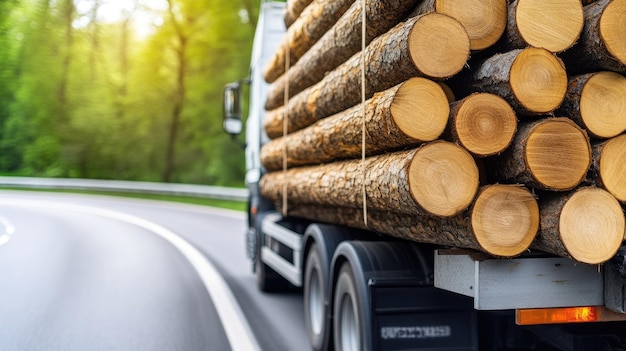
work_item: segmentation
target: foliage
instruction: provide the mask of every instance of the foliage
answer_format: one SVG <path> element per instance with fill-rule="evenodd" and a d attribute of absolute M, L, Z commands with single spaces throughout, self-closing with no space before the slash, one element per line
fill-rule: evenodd
<path fill-rule="evenodd" d="M 0 5 L 0 149 L 0 174 L 180 182 L 222 185 L 241 185 L 244 173 L 243 150 L 221 130 L 221 94 L 223 85 L 248 75 L 248 65 L 259 0 L 172 0 L 168 1 L 126 0 L 1 0 Z M 116 16 L 109 14 L 114 2 L 120 10 Z M 147 27 L 144 18 L 148 18 L 154 23 Z"/>

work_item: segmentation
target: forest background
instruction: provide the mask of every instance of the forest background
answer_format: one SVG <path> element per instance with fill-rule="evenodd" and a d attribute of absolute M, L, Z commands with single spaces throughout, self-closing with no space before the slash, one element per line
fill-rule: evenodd
<path fill-rule="evenodd" d="M 226 83 L 247 77 L 253 36 L 259 9 L 258 0 L 0 0 L 0 175 L 158 181 L 233 186 L 242 186 L 245 166 L 241 141 L 234 141 L 222 131 L 222 89 Z"/>

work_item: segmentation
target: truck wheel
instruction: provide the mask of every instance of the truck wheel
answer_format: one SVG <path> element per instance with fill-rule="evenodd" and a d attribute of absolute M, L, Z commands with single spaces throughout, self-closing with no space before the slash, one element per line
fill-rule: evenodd
<path fill-rule="evenodd" d="M 357 351 L 361 350 L 363 343 L 363 335 L 361 329 L 361 314 L 359 300 L 357 293 L 355 280 L 353 272 L 349 264 L 344 263 L 341 268 L 338 277 L 334 297 L 333 311 L 334 319 L 334 325 L 333 329 L 335 350 L 340 351 Z"/>
<path fill-rule="evenodd" d="M 321 259 L 318 246 L 314 243 L 310 247 L 305 266 L 304 295 L 304 303 L 305 323 L 309 337 L 313 350 L 318 351 L 323 350 L 328 337 L 329 329 L 326 317 L 327 313 L 325 301 L 326 292 L 328 288 L 327 283 L 328 280 L 323 271 Z"/>

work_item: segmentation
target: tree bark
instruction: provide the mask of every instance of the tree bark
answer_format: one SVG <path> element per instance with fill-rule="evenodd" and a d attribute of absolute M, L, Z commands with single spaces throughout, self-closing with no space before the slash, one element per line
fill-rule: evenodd
<path fill-rule="evenodd" d="M 621 135 L 600 143 L 596 143 L 593 147 L 593 159 L 591 165 L 589 174 L 592 181 L 599 186 L 607 190 L 622 203 L 626 204 L 626 134 Z"/>
<path fill-rule="evenodd" d="M 447 130 L 445 134 L 447 139 L 464 147 L 476 157 L 486 157 L 501 153 L 510 145 L 516 132 L 517 126 L 517 117 L 510 105 L 501 97 L 488 93 L 475 93 L 451 104 Z"/>
<path fill-rule="evenodd" d="M 471 50 L 476 51 L 485 49 L 493 45 L 500 39 L 507 25 L 507 0 L 486 0 L 464 1 L 434 0 L 423 0 L 413 13 L 413 15 L 417 15 L 434 12 L 445 14 L 458 20 L 466 29 L 469 37 Z"/>
<path fill-rule="evenodd" d="M 260 182 L 261 194 L 272 201 L 281 201 L 286 187 L 288 202 L 294 204 L 312 204 L 330 206 L 363 208 L 362 189 L 365 188 L 368 208 L 387 211 L 397 211 L 401 213 L 446 216 L 454 216 L 467 208 L 473 199 L 478 188 L 478 170 L 474 160 L 469 153 L 460 147 L 444 141 L 435 141 L 414 150 L 404 151 L 367 158 L 364 164 L 359 160 L 342 161 L 323 165 L 303 167 L 269 173 L 263 176 Z"/>
<path fill-rule="evenodd" d="M 94 0 L 93 7 L 89 15 L 89 18 L 90 40 L 91 47 L 89 56 L 90 72 L 90 76 L 91 80 L 95 80 L 96 74 L 96 69 L 98 57 L 100 50 L 100 34 L 99 27 L 97 19 L 98 11 L 101 5 L 101 0 Z"/>
<path fill-rule="evenodd" d="M 171 20 L 175 30 L 176 35 L 177 45 L 174 49 L 177 60 L 177 65 L 176 76 L 171 117 L 169 122 L 168 137 L 166 147 L 165 164 L 162 176 L 162 182 L 171 182 L 175 168 L 176 144 L 178 137 L 178 132 L 180 125 L 180 121 L 184 106 L 184 102 L 186 94 L 186 72 L 187 68 L 186 53 L 189 40 L 188 35 L 182 30 L 182 25 L 175 16 L 173 7 L 172 0 L 168 0 L 168 9 Z"/>
<path fill-rule="evenodd" d="M 564 53 L 563 58 L 568 68 L 575 73 L 587 73 L 600 70 L 607 70 L 626 74 L 626 28 L 623 24 L 626 5 L 623 1 L 601 0 L 584 7 L 585 25 L 579 41 L 573 48 Z"/>
<path fill-rule="evenodd" d="M 336 207 L 313 205 L 294 205 L 289 207 L 288 216 L 303 218 L 310 220 L 344 225 L 353 228 L 373 231 L 399 238 L 417 242 L 448 246 L 481 250 L 480 246 L 476 241 L 469 224 L 470 220 L 464 214 L 451 217 L 437 217 L 425 215 L 408 214 L 391 211 L 383 211 L 368 209 L 367 214 L 367 225 L 364 224 L 363 213 L 362 209 L 347 207 Z"/>
<path fill-rule="evenodd" d="M 360 229 L 372 230 L 399 238 L 424 243 L 480 250 L 499 257 L 514 257 L 526 251 L 537 233 L 539 222 L 539 211 L 536 201 L 529 191 L 521 187 L 506 185 L 495 185 L 481 189 L 473 209 L 452 217 L 438 217 L 423 215 L 410 215 L 389 211 L 367 210 L 367 226 L 364 222 L 362 209 L 341 207 L 298 205 L 290 206 L 288 215 L 312 220 L 344 225 Z"/>
<path fill-rule="evenodd" d="M 413 146 L 437 139 L 445 128 L 448 119 L 449 107 L 445 93 L 439 84 L 424 78 L 414 78 L 381 93 L 375 94 L 373 98 L 367 101 L 365 113 L 365 149 L 368 156 L 404 147 Z M 287 147 L 287 165 L 290 169 L 295 166 L 323 163 L 341 159 L 358 158 L 362 152 L 363 110 L 361 104 L 322 120 L 306 128 L 280 138 L 272 140 L 261 148 L 261 161 L 264 167 L 271 171 L 281 169 L 283 165 L 283 152 Z M 278 136 L 283 130 L 275 130 L 270 137 Z"/>
<path fill-rule="evenodd" d="M 362 22 L 362 1 L 356 1 L 332 27 L 289 69 L 288 74 L 284 74 L 273 83 L 268 91 L 268 95 L 265 107 L 268 111 L 284 104 L 285 86 L 288 80 L 290 97 L 295 95 L 310 86 L 320 81 L 327 72 L 331 71 L 361 50 L 362 44 L 361 40 Z M 370 43 L 374 38 L 386 32 L 400 22 L 416 4 L 419 0 L 377 0 L 367 2 L 366 9 L 366 44 Z"/>
<path fill-rule="evenodd" d="M 69 88 L 70 72 L 73 62 L 74 30 L 73 25 L 75 9 L 74 4 L 72 0 L 65 0 L 62 5 L 63 22 L 64 26 L 64 35 L 65 41 L 63 50 L 63 58 L 61 68 L 61 73 L 58 91 L 59 110 L 57 123 L 61 131 L 61 136 L 66 134 L 65 130 L 70 122 L 70 117 L 68 96 Z"/>
<path fill-rule="evenodd" d="M 372 41 L 365 51 L 365 81 L 366 99 L 371 98 L 374 93 L 388 89 L 412 77 L 421 76 L 444 78 L 453 75 L 462 69 L 469 55 L 469 42 L 465 30 L 459 22 L 446 15 L 436 14 L 429 14 L 410 19 Z M 282 125 L 286 109 L 288 114 L 289 133 L 301 129 L 319 120 L 344 110 L 355 105 L 361 101 L 361 53 L 357 53 L 353 57 L 325 76 L 323 80 L 293 97 L 287 105 L 267 112 L 264 125 L 267 131 Z"/>
<path fill-rule="evenodd" d="M 313 46 L 317 40 L 321 38 L 324 33 L 331 28 L 334 24 L 355 0 L 335 0 L 331 1 L 319 0 L 313 0 L 311 4 L 305 8 L 298 18 L 288 29 L 286 34 L 263 72 L 265 80 L 269 83 L 273 82 L 285 72 L 285 68 L 288 56 L 290 65 L 295 64 L 301 56 Z"/>
<path fill-rule="evenodd" d="M 585 187 L 569 193 L 553 193 L 540 200 L 541 229 L 532 247 L 542 251 L 552 253 L 559 256 L 572 258 L 580 262 L 591 264 L 599 264 L 605 262 L 615 255 L 624 240 L 625 221 L 622 209 L 616 199 L 605 190 L 593 187 Z"/>
<path fill-rule="evenodd" d="M 132 20 L 132 14 L 137 5 L 135 1 L 134 5 L 134 9 L 129 11 L 125 11 L 124 18 L 121 23 L 121 29 L 119 39 L 119 69 L 121 77 L 117 91 L 117 96 L 115 102 L 116 114 L 119 121 L 123 120 L 125 115 L 126 107 L 127 107 L 125 102 L 127 98 L 128 90 L 128 84 L 130 67 L 129 60 L 129 51 L 130 35 Z"/>
<path fill-rule="evenodd" d="M 575 44 L 582 33 L 584 22 L 583 6 L 580 0 L 559 0 L 547 2 L 540 0 L 516 0 L 508 4 L 508 14 L 507 27 L 504 37 L 506 47 L 510 49 L 524 48 L 531 46 L 544 48 L 552 52 L 561 52 L 567 50 Z"/>
<path fill-rule="evenodd" d="M 563 104 L 556 112 L 561 115 L 568 116 L 589 133 L 591 137 L 602 139 L 614 137 L 626 131 L 626 78 L 619 74 L 605 71 L 581 75 L 570 78 L 567 92 Z"/>
<path fill-rule="evenodd" d="M 288 0 L 286 3 L 286 7 L 284 17 L 284 22 L 286 27 L 288 28 L 295 22 L 302 12 L 313 0 Z"/>
<path fill-rule="evenodd" d="M 494 55 L 483 62 L 472 75 L 472 87 L 473 91 L 489 92 L 503 97 L 514 109 L 519 116 L 549 114 L 559 107 L 563 100 L 567 89 L 567 75 L 562 61 L 549 51 L 539 48 L 527 48 L 514 50 L 501 54 Z"/>
<path fill-rule="evenodd" d="M 547 190 L 563 191 L 573 189 L 584 179 L 591 162 L 591 150 L 587 133 L 568 118 L 550 118 L 521 125 L 510 148 L 499 157 L 497 164 L 497 171 L 504 180 L 524 183 L 530 187 Z"/>

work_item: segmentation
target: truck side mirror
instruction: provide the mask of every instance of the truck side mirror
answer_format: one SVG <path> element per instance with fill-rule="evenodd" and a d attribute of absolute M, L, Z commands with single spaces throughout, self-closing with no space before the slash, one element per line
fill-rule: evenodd
<path fill-rule="evenodd" d="M 243 124 L 242 119 L 241 85 L 238 81 L 233 83 L 230 83 L 225 86 L 223 96 L 223 128 L 225 132 L 234 136 L 240 134 L 242 131 Z"/>

